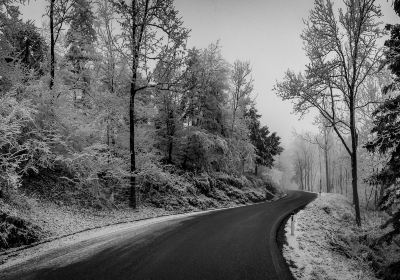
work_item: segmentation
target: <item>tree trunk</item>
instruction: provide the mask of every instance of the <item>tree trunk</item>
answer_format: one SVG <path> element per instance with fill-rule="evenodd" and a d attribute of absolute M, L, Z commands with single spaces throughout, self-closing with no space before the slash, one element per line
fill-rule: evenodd
<path fill-rule="evenodd" d="M 342 166 L 340 166 L 340 182 L 339 180 L 340 184 L 340 191 L 343 196 L 343 179 Z"/>
<path fill-rule="evenodd" d="M 358 226 L 361 226 L 361 221 L 359 203 L 358 191 L 357 180 L 358 180 L 357 175 L 357 147 L 358 143 L 356 128 L 355 117 L 354 102 L 353 98 L 350 98 L 350 127 L 352 147 L 351 160 L 352 181 L 353 199 L 356 215 L 356 222 Z"/>
<path fill-rule="evenodd" d="M 319 158 L 319 193 L 323 192 L 322 191 L 322 170 L 321 155 L 321 149 L 319 149 L 319 154 L 318 152 Z"/>
<path fill-rule="evenodd" d="M 345 186 L 346 190 L 345 188 L 346 199 L 348 196 L 348 180 L 349 182 L 348 178 L 349 180 L 348 171 L 347 169 L 345 170 L 346 176 L 345 174 L 346 178 L 346 182 Z"/>
<path fill-rule="evenodd" d="M 232 136 L 233 136 L 234 128 L 235 121 L 236 115 L 236 110 L 234 105 L 233 111 L 233 115 L 231 129 Z"/>
<path fill-rule="evenodd" d="M 326 187 L 328 194 L 330 191 L 330 186 L 329 179 L 330 181 L 329 174 L 329 165 L 328 152 L 326 146 L 324 150 L 325 154 L 325 169 L 326 183 Z"/>
<path fill-rule="evenodd" d="M 332 167 L 332 172 L 331 176 L 332 176 L 330 187 L 331 187 L 330 192 L 336 193 L 335 192 L 335 163 L 333 160 Z"/>
<path fill-rule="evenodd" d="M 51 0 L 50 3 L 50 51 L 50 81 L 49 88 L 52 89 L 53 89 L 54 84 L 55 70 L 55 48 L 54 29 L 54 4 L 55 0 Z"/>
<path fill-rule="evenodd" d="M 351 159 L 352 165 L 351 169 L 352 175 L 352 185 L 353 197 L 353 201 L 355 209 L 356 215 L 356 222 L 358 226 L 361 226 L 361 221 L 359 205 L 358 189 L 357 182 L 358 181 L 357 174 L 357 152 L 353 152 Z M 354 149 L 354 146 L 356 149 L 356 145 L 352 145 Z"/>
<path fill-rule="evenodd" d="M 172 158 L 173 144 L 173 140 L 171 135 L 169 138 L 168 153 L 168 163 L 171 164 L 172 164 Z"/>
<path fill-rule="evenodd" d="M 328 194 L 330 192 L 330 188 L 329 179 L 330 181 L 329 174 L 329 170 L 328 145 L 328 140 L 327 129 L 325 126 L 324 131 L 324 149 L 325 163 L 325 167 L 326 185 L 326 189 Z"/>
<path fill-rule="evenodd" d="M 137 75 L 138 61 L 140 48 L 138 47 L 140 42 L 136 41 L 137 32 L 136 25 L 136 19 L 137 15 L 136 6 L 136 1 L 134 0 L 131 7 L 132 11 L 132 35 L 132 77 L 130 91 L 130 104 L 129 109 L 130 131 L 130 162 L 131 164 L 130 169 L 131 173 L 130 182 L 130 196 L 129 203 L 132 208 L 136 210 L 137 206 L 136 178 L 135 174 L 136 170 L 135 143 L 135 115 L 134 111 L 135 107 L 135 99 L 136 91 Z"/>
<path fill-rule="evenodd" d="M 130 170 L 131 174 L 130 181 L 130 197 L 129 201 L 130 205 L 133 209 L 137 209 L 137 205 L 136 182 L 136 178 L 135 174 L 134 174 L 136 170 L 135 153 L 135 120 L 134 109 L 135 89 L 136 75 L 136 71 L 135 71 L 132 78 L 130 94 L 129 118 L 130 120 L 130 164 L 131 162 Z"/>
<path fill-rule="evenodd" d="M 303 179 L 304 181 L 303 176 L 303 170 L 300 166 L 300 189 L 303 190 L 304 190 L 304 184 L 303 181 L 304 183 Z"/>

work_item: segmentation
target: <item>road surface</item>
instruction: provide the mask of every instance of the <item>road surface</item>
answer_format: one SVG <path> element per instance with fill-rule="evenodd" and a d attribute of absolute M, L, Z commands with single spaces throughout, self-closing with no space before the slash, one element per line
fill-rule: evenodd
<path fill-rule="evenodd" d="M 279 250 L 276 240 L 276 233 L 283 218 L 289 213 L 313 200 L 317 196 L 311 193 L 292 191 L 284 198 L 277 201 L 212 212 L 188 218 L 183 218 L 173 221 L 156 223 L 139 230 L 126 230 L 109 234 L 73 244 L 64 248 L 54 249 L 38 257 L 0 271 L 0 278 L 5 279 L 75 280 L 86 279 L 173 279 L 230 279 L 293 279 Z"/>

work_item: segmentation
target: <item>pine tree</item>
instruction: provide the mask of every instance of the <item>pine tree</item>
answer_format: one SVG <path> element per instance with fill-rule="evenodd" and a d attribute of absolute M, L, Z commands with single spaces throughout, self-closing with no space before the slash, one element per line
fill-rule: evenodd
<path fill-rule="evenodd" d="M 391 242 L 396 235 L 400 234 L 400 135 L 399 131 L 400 123 L 400 95 L 394 96 L 395 92 L 399 90 L 400 82 L 400 24 L 394 25 L 387 25 L 386 29 L 390 31 L 390 38 L 385 42 L 386 52 L 385 50 L 386 62 L 388 67 L 394 75 L 394 81 L 382 90 L 387 94 L 392 94 L 374 113 L 374 126 L 371 132 L 375 136 L 373 140 L 366 144 L 366 148 L 370 151 L 389 155 L 389 159 L 383 169 L 375 176 L 371 178 L 372 181 L 378 182 L 384 186 L 385 191 L 380 203 L 382 209 L 387 211 L 392 216 L 383 227 L 392 225 L 393 229 L 383 236 L 378 242 L 386 241 Z M 400 0 L 394 1 L 394 10 L 400 17 Z"/>
<path fill-rule="evenodd" d="M 268 167 L 273 167 L 274 157 L 279 154 L 284 150 L 280 145 L 280 138 L 275 132 L 271 134 L 267 126 L 262 126 L 259 120 L 261 116 L 258 113 L 256 108 L 253 105 L 246 114 L 249 121 L 250 139 L 252 143 L 255 147 L 257 156 L 255 162 L 255 175 L 259 174 L 258 173 L 258 166 L 260 165 Z"/>
<path fill-rule="evenodd" d="M 14 72 L 16 64 L 22 66 L 23 70 L 32 71 L 38 75 L 44 75 L 44 64 L 46 56 L 47 48 L 45 41 L 32 22 L 24 22 L 20 17 L 19 7 L 12 5 L 11 1 L 4 1 L 0 3 L 0 77 L 0 91 L 7 91 L 11 85 L 11 80 L 14 80 L 16 75 Z"/>
<path fill-rule="evenodd" d="M 70 21 L 70 26 L 66 35 L 66 44 L 68 51 L 65 58 L 72 63 L 73 68 L 73 72 L 75 75 L 75 87 L 81 89 L 83 93 L 82 99 L 85 99 L 90 81 L 89 76 L 86 72 L 86 63 L 89 61 L 94 59 L 94 51 L 93 44 L 96 40 L 96 33 L 93 26 L 94 22 L 94 15 L 91 8 L 90 2 L 87 0 L 75 0 L 72 6 L 72 11 Z"/>

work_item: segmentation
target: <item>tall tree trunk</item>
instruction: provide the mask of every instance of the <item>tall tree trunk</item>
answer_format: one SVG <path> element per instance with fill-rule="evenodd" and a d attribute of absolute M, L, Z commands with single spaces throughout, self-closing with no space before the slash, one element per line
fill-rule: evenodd
<path fill-rule="evenodd" d="M 54 4 L 55 0 L 51 0 L 50 3 L 50 50 L 50 82 L 49 86 L 51 90 L 52 89 L 54 85 L 55 69 L 55 48 L 54 29 Z"/>
<path fill-rule="evenodd" d="M 329 179 L 330 181 L 329 174 L 329 166 L 328 151 L 326 147 L 326 145 L 324 150 L 325 156 L 325 169 L 326 183 L 326 187 L 328 194 L 330 191 L 330 186 Z"/>
<path fill-rule="evenodd" d="M 300 167 L 300 189 L 303 190 L 304 190 L 304 182 L 303 184 L 304 180 L 303 171 L 302 167 Z"/>
<path fill-rule="evenodd" d="M 130 120 L 130 164 L 131 162 L 130 170 L 131 174 L 130 181 L 130 206 L 134 209 L 138 208 L 137 207 L 136 181 L 135 170 L 136 172 L 135 143 L 135 117 L 134 112 L 135 100 L 135 93 L 136 75 L 136 71 L 135 71 L 132 78 L 130 94 L 129 118 Z"/>
<path fill-rule="evenodd" d="M 172 164 L 172 159 L 173 143 L 172 136 L 169 136 L 168 154 L 168 163 L 171 164 Z"/>
<path fill-rule="evenodd" d="M 319 158 L 319 193 L 323 192 L 322 191 L 322 170 L 321 155 L 321 149 L 319 149 L 319 154 L 318 152 Z"/>
<path fill-rule="evenodd" d="M 232 119 L 231 132 L 233 136 L 234 128 L 235 121 L 236 115 L 236 109 L 234 105 L 233 112 L 233 117 Z"/>
<path fill-rule="evenodd" d="M 340 189 L 342 196 L 343 194 L 343 177 L 342 166 L 340 166 Z"/>
<path fill-rule="evenodd" d="M 329 191 L 335 193 L 335 163 L 333 160 L 332 167 L 332 171 L 331 178 L 332 176 L 330 187 L 331 187 L 331 191 Z"/>
<path fill-rule="evenodd" d="M 309 181 L 310 179 L 309 187 L 309 191 L 312 191 L 313 189 L 313 175 L 314 177 L 313 173 L 313 169 L 311 164 L 310 171 L 310 177 Z"/>
<path fill-rule="evenodd" d="M 330 190 L 330 186 L 329 181 L 330 181 L 329 170 L 329 161 L 328 140 L 327 129 L 328 128 L 324 127 L 324 149 L 325 163 L 325 167 L 326 185 L 326 189 L 329 194 Z"/>
<path fill-rule="evenodd" d="M 357 179 L 358 181 L 357 174 L 357 147 L 358 143 L 356 128 L 355 118 L 354 99 L 350 97 L 350 126 L 352 151 L 351 156 L 351 163 L 352 179 L 353 201 L 355 209 L 356 215 L 356 222 L 358 226 L 361 226 L 361 222 L 359 202 L 358 192 Z M 353 92 L 350 96 L 354 96 Z"/>
<path fill-rule="evenodd" d="M 132 77 L 130 91 L 129 119 L 130 121 L 130 164 L 131 162 L 130 170 L 131 174 L 130 181 L 130 197 L 129 201 L 130 205 L 133 209 L 137 209 L 136 174 L 135 176 L 136 169 L 135 144 L 135 100 L 136 90 L 137 76 L 138 60 L 140 48 L 139 44 L 136 40 L 137 33 L 136 24 L 137 11 L 136 10 L 136 0 L 133 0 L 131 10 L 132 8 L 132 35 L 131 33 L 132 39 Z"/>
<path fill-rule="evenodd" d="M 345 170 L 346 176 L 345 174 L 346 178 L 346 180 L 345 189 L 346 187 L 345 192 L 347 198 L 348 196 L 348 180 L 349 182 L 348 178 L 349 180 L 348 170 L 347 169 Z"/>

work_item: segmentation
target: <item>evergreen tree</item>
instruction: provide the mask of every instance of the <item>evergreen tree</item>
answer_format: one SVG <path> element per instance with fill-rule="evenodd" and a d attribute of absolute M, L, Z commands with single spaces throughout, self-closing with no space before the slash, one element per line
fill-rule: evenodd
<path fill-rule="evenodd" d="M 258 173 L 258 166 L 260 165 L 268 167 L 273 167 L 274 157 L 279 154 L 284 150 L 280 145 L 280 138 L 275 132 L 271 134 L 267 126 L 262 126 L 259 120 L 261 116 L 258 113 L 256 108 L 253 105 L 246 114 L 249 121 L 250 139 L 252 143 L 256 149 L 255 172 L 256 176 Z"/>
<path fill-rule="evenodd" d="M 72 5 L 72 11 L 70 21 L 70 27 L 67 32 L 66 37 L 66 44 L 68 51 L 65 58 L 72 63 L 73 69 L 72 71 L 75 75 L 74 87 L 82 90 L 83 94 L 82 99 L 85 99 L 90 81 L 89 75 L 86 70 L 86 63 L 89 61 L 94 59 L 94 49 L 93 44 L 96 40 L 96 33 L 93 26 L 94 22 L 94 15 L 91 8 L 90 2 L 87 0 L 75 0 Z"/>
<path fill-rule="evenodd" d="M 188 56 L 186 60 L 186 69 L 183 76 L 184 92 L 180 100 L 181 122 L 185 124 L 185 128 L 182 134 L 180 141 L 182 148 L 179 154 L 179 162 L 182 167 L 186 169 L 205 170 L 227 170 L 227 161 L 228 145 L 226 137 L 226 129 L 228 126 L 224 107 L 228 102 L 226 92 L 228 88 L 229 78 L 228 64 L 223 58 L 221 54 L 221 50 L 218 44 L 212 44 L 207 48 L 202 50 L 194 49 L 188 51 Z"/>
<path fill-rule="evenodd" d="M 21 65 L 24 70 L 33 71 L 39 75 L 44 75 L 44 70 L 43 66 L 45 61 L 47 49 L 47 45 L 35 26 L 30 22 L 24 22 L 20 17 L 19 7 L 11 5 L 8 0 L 3 3 L 0 2 L 0 76 L 2 77 L 0 80 L 0 91 L 4 91 L 8 90 L 11 84 L 11 80 L 15 79 L 14 69 L 16 65 Z"/>
<path fill-rule="evenodd" d="M 383 92 L 393 94 L 381 105 L 380 105 L 374 113 L 374 127 L 371 132 L 374 134 L 374 139 L 365 146 L 370 151 L 389 155 L 389 159 L 383 169 L 375 176 L 370 179 L 373 181 L 378 182 L 384 186 L 385 191 L 381 200 L 381 208 L 388 211 L 391 216 L 389 220 L 384 226 L 392 225 L 393 229 L 383 236 L 379 241 L 386 241 L 390 242 L 396 235 L 400 234 L 400 186 L 399 182 L 400 178 L 400 135 L 399 131 L 400 123 L 400 95 L 396 94 L 398 91 L 400 83 L 400 24 L 385 26 L 390 32 L 390 38 L 385 43 L 386 51 L 385 51 L 387 66 L 394 75 L 393 83 L 383 89 Z M 395 11 L 400 17 L 400 1 L 397 0 L 393 2 Z"/>

